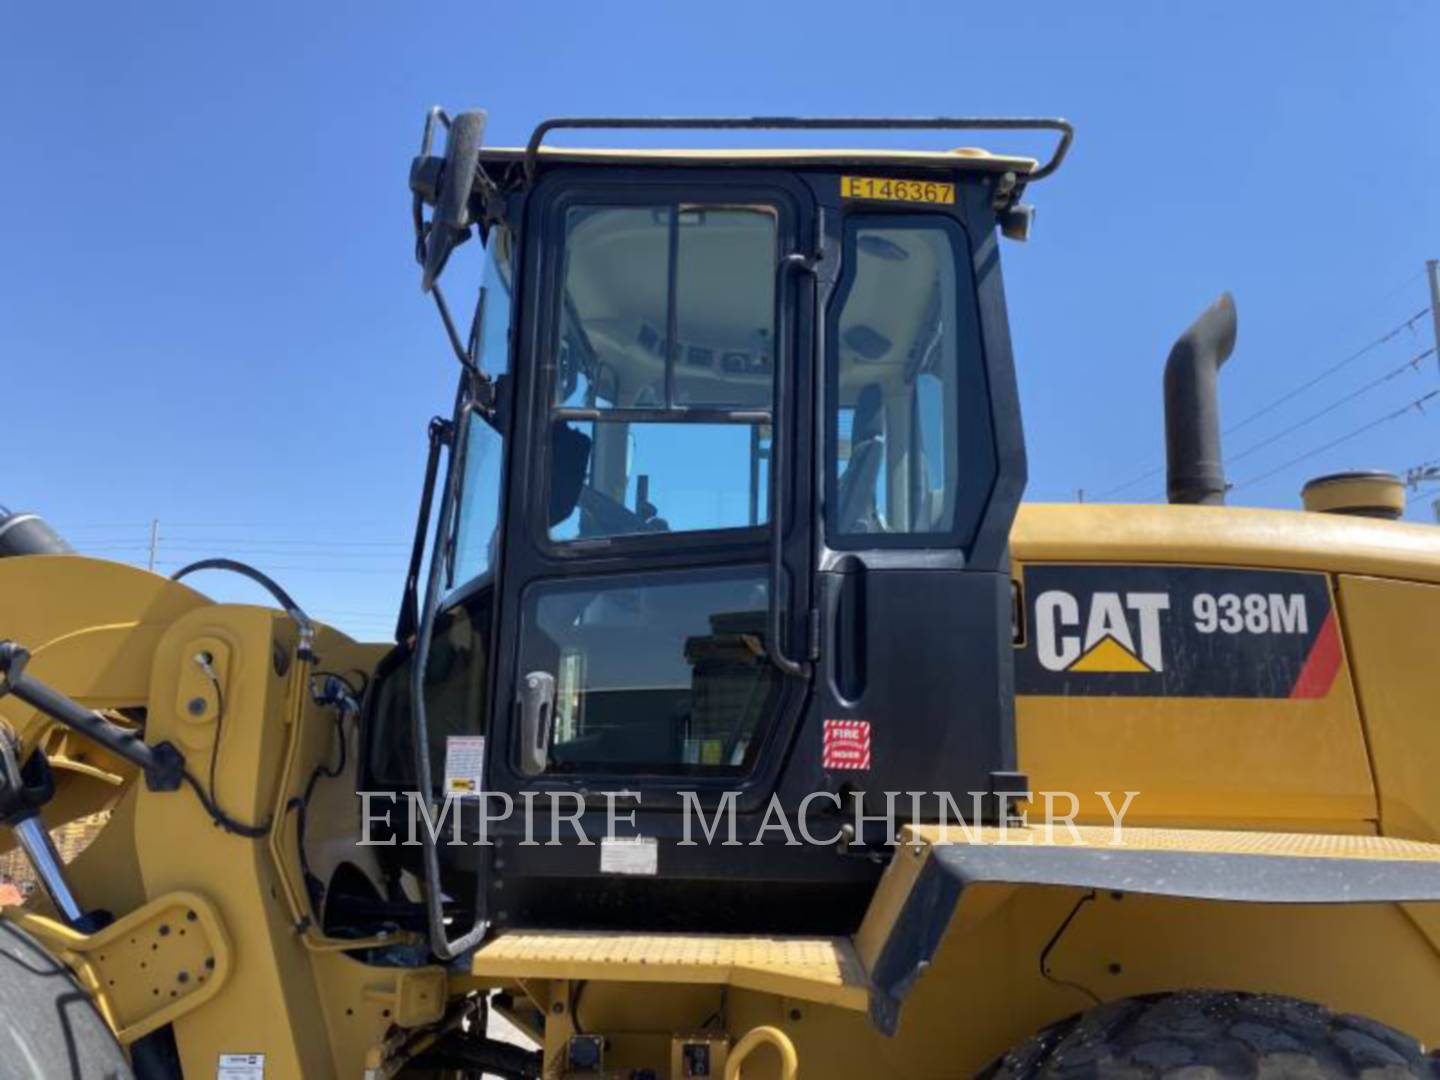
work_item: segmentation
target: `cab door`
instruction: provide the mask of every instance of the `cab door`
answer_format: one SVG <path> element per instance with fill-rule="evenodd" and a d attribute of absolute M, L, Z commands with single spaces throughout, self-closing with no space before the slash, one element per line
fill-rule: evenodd
<path fill-rule="evenodd" d="M 499 621 L 497 751 L 488 772 L 490 787 L 512 794 L 520 810 L 503 828 L 498 873 L 492 865 L 491 915 L 497 925 L 658 920 L 648 925 L 721 924 L 737 913 L 724 891 L 745 879 L 806 876 L 770 851 L 681 843 L 696 811 L 733 810 L 741 842 L 753 832 L 787 758 L 808 698 L 815 518 L 813 397 L 790 388 L 813 385 L 810 307 L 814 291 L 780 271 L 789 256 L 814 250 L 814 201 L 807 187 L 785 176 L 642 171 L 597 182 L 578 171 L 552 173 L 535 189 L 526 212 L 525 294 L 539 299 L 524 317 L 519 350 L 532 377 L 516 390 L 517 445 L 529 448 L 512 466 Z M 576 806 L 586 843 L 567 824 L 552 838 L 550 819 L 533 821 L 543 843 L 521 844 L 525 800 L 537 807 Z M 637 845 L 607 844 L 607 793 L 624 792 L 617 813 Z"/>
<path fill-rule="evenodd" d="M 999 796 L 1026 788 L 1016 768 L 1009 532 L 1025 481 L 1025 456 L 989 189 L 982 183 L 854 176 L 833 178 L 822 203 L 834 227 L 826 242 L 840 253 L 838 274 L 825 302 L 821 472 L 823 514 L 817 562 L 823 648 L 815 707 L 828 725 L 864 748 L 860 758 L 833 753 L 821 764 L 826 775 L 862 792 L 870 813 L 884 812 L 887 792 L 925 793 L 899 817 L 992 816 L 1001 811 Z"/>

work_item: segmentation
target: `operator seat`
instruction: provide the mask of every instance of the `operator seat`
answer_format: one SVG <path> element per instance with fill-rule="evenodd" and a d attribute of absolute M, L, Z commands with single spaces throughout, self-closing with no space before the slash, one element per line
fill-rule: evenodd
<path fill-rule="evenodd" d="M 552 426 L 551 465 L 551 484 L 549 496 L 548 523 L 552 528 L 569 518 L 579 503 L 589 467 L 592 445 L 591 438 L 563 421 Z"/>
<path fill-rule="evenodd" d="M 850 455 L 837 486 L 837 523 L 842 533 L 876 533 L 884 531 L 876 500 L 876 482 L 884 460 L 883 392 L 879 384 L 871 383 L 863 387 L 858 394 L 852 426 Z"/>

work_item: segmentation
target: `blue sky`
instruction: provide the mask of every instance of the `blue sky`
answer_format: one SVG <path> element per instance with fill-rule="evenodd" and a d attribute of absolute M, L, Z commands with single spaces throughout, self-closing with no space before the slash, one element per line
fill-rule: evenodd
<path fill-rule="evenodd" d="M 1414 2 L 1087 4 L 672 3 L 20 5 L 9 10 L 0 47 L 0 350 L 8 465 L 0 502 L 43 512 L 83 550 L 142 560 L 151 519 L 160 519 L 162 569 L 207 554 L 235 554 L 277 574 L 303 603 L 360 635 L 380 638 L 392 623 L 423 465 L 425 421 L 448 406 L 456 373 L 412 262 L 405 173 L 429 104 L 490 110 L 489 143 L 519 143 L 540 118 L 572 113 L 1060 114 L 1080 133 L 1068 167 L 1032 192 L 1040 214 L 1031 243 L 1005 246 L 1007 285 L 1031 455 L 1031 498 L 1061 499 L 1113 489 L 1161 458 L 1160 370 L 1171 339 L 1222 289 L 1235 292 L 1242 329 L 1221 383 L 1224 414 L 1232 424 L 1380 337 L 1428 304 L 1423 260 L 1440 255 L 1440 81 L 1433 76 L 1440 4 Z M 1292 507 L 1306 475 L 1355 465 L 1398 469 L 1440 457 L 1440 409 L 1400 417 L 1236 492 L 1232 501 Z M 1231 478 L 1242 484 L 1440 387 L 1433 357 L 1232 464 Z M 1231 458 L 1395 369 L 1432 343 L 1428 316 L 1227 439 Z M 1120 492 L 1139 500 L 1162 490 L 1158 475 Z M 254 596 L 218 578 L 201 582 L 221 597 Z"/>

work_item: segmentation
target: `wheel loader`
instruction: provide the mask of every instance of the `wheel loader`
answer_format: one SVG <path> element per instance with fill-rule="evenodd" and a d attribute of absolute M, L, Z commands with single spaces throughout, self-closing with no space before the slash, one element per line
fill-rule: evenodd
<path fill-rule="evenodd" d="M 1397 484 L 1376 474 L 1322 477 L 1296 512 L 1226 507 L 1215 381 L 1236 340 L 1235 305 L 1223 296 L 1174 343 L 1164 374 L 1169 505 L 1021 505 L 1026 459 L 999 251 L 1033 226 L 1027 193 L 1062 165 L 1073 128 L 1050 119 L 559 119 L 540 123 L 524 148 L 488 148 L 484 113 L 432 111 L 409 175 L 418 261 L 457 367 L 454 407 L 428 424 L 429 455 L 393 642 L 363 643 L 318 620 L 262 570 L 217 554 L 170 576 L 75 554 L 40 516 L 4 513 L 0 541 L 0 817 L 39 889 L 0 918 L 0 1072 L 7 1076 L 175 1078 L 601 1077 L 633 1080 L 827 1077 L 1437 1077 L 1440 1034 L 1440 532 L 1398 522 Z M 978 130 L 1054 144 L 1035 159 L 970 149 L 600 149 L 556 146 L 557 133 L 602 130 L 642 143 L 678 132 L 878 132 L 887 143 Z M 199 572 L 247 576 L 273 604 L 216 603 L 197 589 Z M 484 267 L 472 317 L 448 302 L 440 281 L 453 256 Z M 68 861 L 55 846 L 71 822 L 105 821 Z"/>

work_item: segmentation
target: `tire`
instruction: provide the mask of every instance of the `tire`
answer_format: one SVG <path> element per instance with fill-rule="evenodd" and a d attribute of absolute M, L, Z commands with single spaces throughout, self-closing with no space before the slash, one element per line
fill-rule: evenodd
<path fill-rule="evenodd" d="M 988 1080 L 1048 1080 L 1052 1078 L 1118 1080 L 1306 1080 L 1440 1078 L 1440 1063 L 1413 1038 L 1376 1021 L 1357 1016 L 1336 1014 L 1321 1006 L 1281 996 L 1215 991 L 1185 991 L 1134 998 L 1109 1003 L 1050 1027 L 1010 1051 L 980 1074 Z"/>
<path fill-rule="evenodd" d="M 126 1056 L 89 997 L 67 969 L 28 933 L 0 918 L 0 1079 L 39 1077 L 57 1080 L 135 1080 Z"/>

